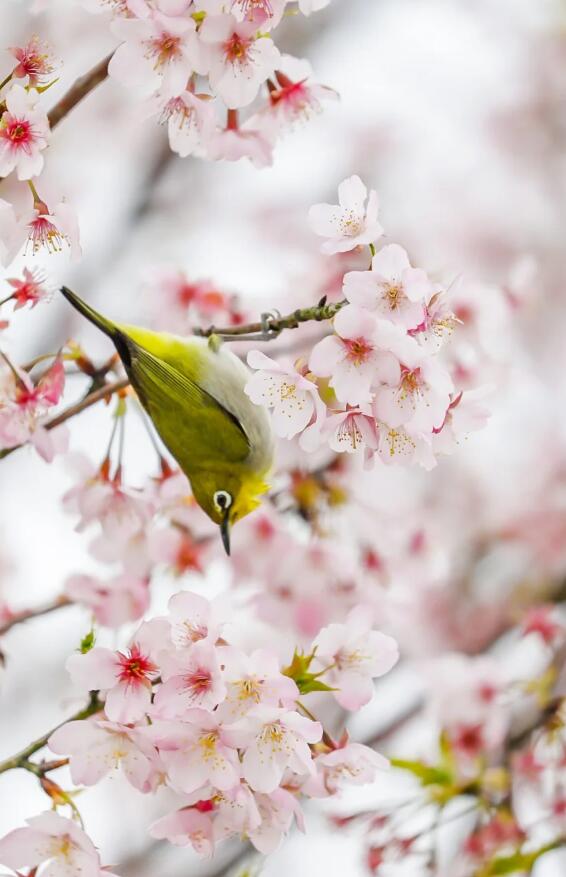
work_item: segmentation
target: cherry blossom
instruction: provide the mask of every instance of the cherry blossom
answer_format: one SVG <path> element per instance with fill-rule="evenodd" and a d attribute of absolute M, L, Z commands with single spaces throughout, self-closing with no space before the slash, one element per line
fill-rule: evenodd
<path fill-rule="evenodd" d="M 123 544 L 130 540 L 133 536 L 141 531 L 149 521 L 152 513 L 152 508 L 141 493 L 124 488 L 118 480 L 110 479 L 106 465 L 96 468 L 84 457 L 77 455 L 71 461 L 79 476 L 81 482 L 64 494 L 63 503 L 66 509 L 81 516 L 76 529 L 80 532 L 93 523 L 99 522 L 104 534 Z"/>
<path fill-rule="evenodd" d="M 88 575 L 75 575 L 68 579 L 65 585 L 65 592 L 71 600 L 89 607 L 100 624 L 107 627 L 116 628 L 128 622 L 140 619 L 148 608 L 150 597 L 148 580 L 129 574 L 123 574 L 104 581 Z"/>
<path fill-rule="evenodd" d="M 210 644 L 214 644 L 220 636 L 225 622 L 221 606 L 218 601 L 212 602 L 198 594 L 190 591 L 181 591 L 170 598 L 168 605 L 169 613 L 167 617 L 170 627 L 170 635 L 173 645 L 179 649 L 187 649 L 200 642 L 206 640 Z"/>
<path fill-rule="evenodd" d="M 163 718 L 172 718 L 183 717 L 187 711 L 197 707 L 211 712 L 226 696 L 226 688 L 222 678 L 217 654 L 213 645 L 206 641 L 196 642 L 187 652 L 182 651 L 174 654 L 169 653 L 162 656 L 161 663 L 163 684 L 159 688 L 155 697 L 154 706 L 155 714 Z"/>
<path fill-rule="evenodd" d="M 247 362 L 250 367 L 258 370 L 250 379 L 245 387 L 245 391 L 253 403 L 274 409 L 272 421 L 276 434 L 282 437 L 290 438 L 306 429 L 313 419 L 316 426 L 324 418 L 326 409 L 320 397 L 315 383 L 309 380 L 294 368 L 287 368 L 259 351 L 248 352 Z"/>
<path fill-rule="evenodd" d="M 311 81 L 312 71 L 308 62 L 284 55 L 275 73 L 275 82 L 270 84 L 269 97 L 269 104 L 255 116 L 261 127 L 266 126 L 275 136 L 296 123 L 306 121 L 316 114 L 321 112 L 323 103 L 329 100 L 338 100 L 339 96 L 332 88 Z"/>
<path fill-rule="evenodd" d="M 446 368 L 415 344 L 414 348 L 406 347 L 402 359 L 399 379 L 394 386 L 382 386 L 376 391 L 375 399 L 378 418 L 394 428 L 409 424 L 413 431 L 429 433 L 443 425 L 450 402 L 450 394 L 453 388 L 452 380 Z"/>
<path fill-rule="evenodd" d="M 49 125 L 46 113 L 37 106 L 37 93 L 26 91 L 22 86 L 15 84 L 10 89 L 5 97 L 6 109 L 0 119 L 0 176 L 6 176 L 16 169 L 18 180 L 27 180 L 39 174 L 45 162 L 41 151 L 46 148 L 49 134 Z"/>
<path fill-rule="evenodd" d="M 315 759 L 316 775 L 308 778 L 302 789 L 303 793 L 311 797 L 327 797 L 335 795 L 345 786 L 350 784 L 359 785 L 374 782 L 378 771 L 388 769 L 389 761 L 383 756 L 367 746 L 357 743 L 348 743 L 328 753 L 320 755 Z"/>
<path fill-rule="evenodd" d="M 204 45 L 210 83 L 212 87 L 230 109 L 246 106 L 255 98 L 261 85 L 274 71 L 280 58 L 279 51 L 268 36 L 257 37 L 257 25 L 252 21 L 238 21 L 233 14 L 207 15 L 198 35 Z"/>
<path fill-rule="evenodd" d="M 11 47 L 10 51 L 18 62 L 11 75 L 16 78 L 23 78 L 28 77 L 29 86 L 36 88 L 45 84 L 49 78 L 57 69 L 61 62 L 53 57 L 49 46 L 34 35 L 23 47 Z"/>
<path fill-rule="evenodd" d="M 337 689 L 334 695 L 339 704 L 346 709 L 355 710 L 369 702 L 373 693 L 373 679 L 387 673 L 397 662 L 399 655 L 397 643 L 392 637 L 372 629 L 372 618 L 365 608 L 361 606 L 350 612 L 345 624 L 331 624 L 320 632 L 312 645 L 316 650 L 316 661 L 325 669 L 324 678 L 327 684 Z"/>
<path fill-rule="evenodd" d="M 240 718 L 253 707 L 261 703 L 273 706 L 283 705 L 288 708 L 293 708 L 299 695 L 296 683 L 290 678 L 280 672 L 278 661 L 274 655 L 264 650 L 258 650 L 249 655 L 232 647 L 222 648 L 221 654 L 224 667 L 223 676 L 226 687 L 226 696 L 218 711 L 224 722 L 229 723 Z"/>
<path fill-rule="evenodd" d="M 304 833 L 305 829 L 302 811 L 299 803 L 295 795 L 283 788 L 278 788 L 269 794 L 257 794 L 255 797 L 262 823 L 249 831 L 249 837 L 251 842 L 258 851 L 265 855 L 269 855 L 279 847 L 283 839 L 289 832 L 293 822 L 296 822 L 298 829 Z"/>
<path fill-rule="evenodd" d="M 358 176 L 354 175 L 341 183 L 338 189 L 339 205 L 319 204 L 310 208 L 309 215 L 310 225 L 316 234 L 327 239 L 321 246 L 322 253 L 330 254 L 350 251 L 360 245 L 367 245 L 374 242 L 382 235 L 383 231 L 378 219 L 378 202 L 377 193 L 373 190 L 368 194 L 366 187 Z"/>
<path fill-rule="evenodd" d="M 284 771 L 288 768 L 299 774 L 312 774 L 314 770 L 311 753 L 308 744 L 319 742 L 322 734 L 321 725 L 295 712 L 259 704 L 249 711 L 247 715 L 225 730 L 229 740 L 246 750 L 242 762 L 242 775 L 254 791 L 269 793 L 274 791 L 280 784 Z"/>
<path fill-rule="evenodd" d="M 68 877 L 72 874 L 80 873 L 83 877 L 104 877 L 99 856 L 93 844 L 83 831 L 73 822 L 53 812 L 46 812 L 27 820 L 27 827 L 16 829 L 0 840 L 0 862 L 15 870 L 25 866 L 34 869 L 46 863 L 47 867 L 42 873 L 51 877 Z"/>
<path fill-rule="evenodd" d="M 432 295 L 433 288 L 424 271 L 411 267 L 406 251 L 395 243 L 384 247 L 373 257 L 370 271 L 356 271 L 347 273 L 344 277 L 344 295 L 353 305 L 370 310 L 409 329 L 413 329 L 421 325 L 425 318 L 425 307 Z"/>
<path fill-rule="evenodd" d="M 117 19 L 112 25 L 112 32 L 124 41 L 115 52 L 109 64 L 109 74 L 119 82 L 129 87 L 134 87 L 147 95 L 159 89 L 163 96 L 175 97 L 185 92 L 188 81 L 193 72 L 207 72 L 202 63 L 201 54 L 194 21 L 190 17 L 168 16 L 157 11 L 142 19 Z"/>
<path fill-rule="evenodd" d="M 36 202 L 32 212 L 21 220 L 20 224 L 23 229 L 34 256 L 43 249 L 51 254 L 62 252 L 64 248 L 68 247 L 72 261 L 77 261 L 80 257 L 82 252 L 81 248 L 79 227 L 76 213 L 73 207 L 63 199 L 51 210 L 44 202 Z"/>
<path fill-rule="evenodd" d="M 128 724 L 137 721 L 148 711 L 151 705 L 152 683 L 158 672 L 158 666 L 155 662 L 155 654 L 162 647 L 164 630 L 153 622 L 142 625 L 130 647 L 124 652 L 118 651 L 114 652 L 109 649 L 96 646 L 85 654 L 74 654 L 69 657 L 66 666 L 75 684 L 86 691 L 99 690 L 106 692 L 105 711 L 110 721 Z"/>
<path fill-rule="evenodd" d="M 240 768 L 237 751 L 232 745 L 228 732 L 217 720 L 214 715 L 203 710 L 196 709 L 185 714 L 186 723 L 156 721 L 144 731 L 157 748 L 168 773 L 169 781 L 176 790 L 189 795 L 209 783 L 217 790 L 231 790 L 240 780 Z"/>
<path fill-rule="evenodd" d="M 204 857 L 211 857 L 214 851 L 214 843 L 213 822 L 210 814 L 191 807 L 187 807 L 169 814 L 154 822 L 150 828 L 150 835 L 157 839 L 166 839 L 171 843 L 180 846 L 186 846 L 190 843 L 198 854 Z"/>
<path fill-rule="evenodd" d="M 399 364 L 395 356 L 378 346 L 378 324 L 368 312 L 351 305 L 340 309 L 334 320 L 334 334 L 323 339 L 312 349 L 309 361 L 309 367 L 313 374 L 323 377 L 330 377 L 329 383 L 342 403 L 356 405 L 370 402 L 373 397 L 372 386 L 380 383 L 395 384 L 399 379 Z"/>
<path fill-rule="evenodd" d="M 0 447 L 10 448 L 30 441 L 44 459 L 50 461 L 55 453 L 66 450 L 67 438 L 66 431 L 55 430 L 50 435 L 41 424 L 41 419 L 52 407 L 58 404 L 63 392 L 65 381 L 65 372 L 61 361 L 58 357 L 35 385 L 27 372 L 13 367 L 5 374 L 4 387 L 0 382 Z"/>
<path fill-rule="evenodd" d="M 23 268 L 23 279 L 9 278 L 5 281 L 12 287 L 13 291 L 4 301 L 14 301 L 14 311 L 22 308 L 29 304 L 31 310 L 41 301 L 48 300 L 52 295 L 52 289 L 47 283 L 47 276 L 38 269 L 33 269 Z"/>
<path fill-rule="evenodd" d="M 51 735 L 48 742 L 49 747 L 54 753 L 70 756 L 70 767 L 73 783 L 83 785 L 94 785 L 116 768 L 120 767 L 131 784 L 141 792 L 147 792 L 152 790 L 157 773 L 157 760 L 155 751 L 150 742 L 141 734 L 132 729 L 104 720 L 74 721 L 64 724 Z"/>
<path fill-rule="evenodd" d="M 254 118 L 241 125 L 217 129 L 208 142 L 206 152 L 208 157 L 213 160 L 238 161 L 243 158 L 248 158 L 256 168 L 262 168 L 270 166 L 273 161 L 273 140 L 259 127 L 254 127 Z"/>
<path fill-rule="evenodd" d="M 214 109 L 207 95 L 197 95 L 190 91 L 184 90 L 180 94 L 167 98 L 165 102 L 159 94 L 152 102 L 152 111 L 160 113 L 160 120 L 162 124 L 167 124 L 169 143 L 172 150 L 182 157 L 186 157 L 194 153 L 201 154 L 207 150 L 215 129 L 215 116 Z"/>

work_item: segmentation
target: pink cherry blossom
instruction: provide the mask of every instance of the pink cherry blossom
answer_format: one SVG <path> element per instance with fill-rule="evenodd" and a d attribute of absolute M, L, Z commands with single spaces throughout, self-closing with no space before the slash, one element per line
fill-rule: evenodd
<path fill-rule="evenodd" d="M 372 617 L 365 607 L 359 606 L 350 612 L 345 624 L 331 624 L 320 632 L 312 645 L 316 650 L 316 661 L 323 668 L 328 668 L 322 679 L 329 685 L 338 689 L 334 695 L 339 704 L 346 709 L 355 710 L 369 702 L 373 693 L 373 679 L 388 673 L 398 660 L 399 654 L 397 643 L 392 637 L 372 629 Z"/>
<path fill-rule="evenodd" d="M 321 441 L 327 440 L 330 448 L 338 453 L 347 453 L 352 454 L 362 452 L 372 452 L 378 449 L 378 436 L 376 423 L 371 410 L 358 407 L 347 410 L 330 414 L 327 418 L 320 433 Z"/>
<path fill-rule="evenodd" d="M 71 721 L 57 729 L 49 738 L 48 745 L 53 752 L 61 755 L 70 756 L 70 769 L 73 782 L 78 785 L 94 785 L 117 768 L 121 768 L 132 786 L 142 792 L 151 791 L 155 784 L 157 757 L 155 750 L 146 737 L 132 729 L 103 720 Z"/>
<path fill-rule="evenodd" d="M 59 61 L 53 57 L 49 46 L 34 35 L 24 46 L 11 48 L 10 52 L 18 62 L 11 75 L 16 78 L 23 78 L 28 77 L 28 85 L 34 88 L 45 84 L 60 65 Z"/>
<path fill-rule="evenodd" d="M 402 355 L 400 375 L 395 386 L 383 386 L 378 389 L 375 397 L 377 418 L 394 428 L 407 424 L 413 432 L 431 433 L 433 429 L 440 427 L 444 421 L 450 402 L 450 394 L 453 389 L 451 377 L 445 367 L 435 358 L 415 345 L 412 349 L 408 345 Z"/>
<path fill-rule="evenodd" d="M 64 450 L 66 445 L 66 432 L 62 437 L 64 442 L 59 446 L 56 436 L 49 436 L 41 425 L 41 418 L 54 406 L 59 402 L 64 389 L 65 375 L 61 360 L 57 358 L 54 363 L 43 375 L 35 386 L 27 372 L 14 368 L 5 375 L 4 387 L 0 383 L 0 446 L 8 448 L 30 441 L 44 458 L 49 461 L 56 450 Z"/>
<path fill-rule="evenodd" d="M 89 607 L 100 624 L 107 627 L 116 628 L 128 622 L 140 619 L 149 607 L 150 593 L 147 579 L 129 574 L 124 574 L 105 580 L 86 575 L 76 575 L 68 579 L 65 585 L 65 593 L 73 601 Z"/>
<path fill-rule="evenodd" d="M 293 708 L 300 694 L 295 682 L 280 672 L 279 665 L 276 656 L 264 650 L 258 650 L 249 655 L 233 647 L 228 647 L 221 650 L 222 661 L 225 668 L 223 674 L 227 692 L 225 700 L 219 707 L 218 712 L 224 722 L 229 723 L 240 718 L 253 707 L 260 703 L 272 706 L 282 706 Z"/>
<path fill-rule="evenodd" d="M 92 842 L 82 830 L 72 821 L 53 812 L 46 812 L 27 820 L 28 826 L 13 830 L 0 841 L 0 863 L 16 870 L 26 866 L 34 869 L 46 863 L 48 868 L 42 870 L 44 877 L 70 877 L 80 873 L 82 877 L 104 877 L 99 856 Z"/>
<path fill-rule="evenodd" d="M 326 407 L 320 398 L 316 385 L 295 369 L 287 368 L 259 351 L 248 352 L 247 362 L 249 366 L 258 370 L 249 380 L 244 390 L 253 403 L 273 409 L 272 423 L 275 433 L 282 437 L 290 438 L 306 429 L 313 420 L 317 426 L 325 415 Z"/>
<path fill-rule="evenodd" d="M 133 643 L 125 652 L 115 651 L 101 647 L 95 647 L 85 654 L 73 654 L 68 658 L 66 666 L 75 684 L 86 691 L 100 690 L 106 693 L 105 711 L 110 721 L 128 724 L 141 719 L 149 710 L 151 705 L 152 681 L 157 675 L 158 667 L 155 661 L 155 654 L 163 644 L 163 628 L 159 627 L 155 618 L 151 623 L 142 624 Z"/>
<path fill-rule="evenodd" d="M 14 307 L 14 311 L 22 308 L 29 304 L 31 310 L 41 301 L 48 300 L 52 295 L 52 289 L 47 284 L 47 277 L 44 273 L 37 269 L 33 269 L 23 268 L 23 279 L 12 278 L 5 281 L 12 287 L 13 291 L 4 301 L 10 300 L 15 302 Z"/>
<path fill-rule="evenodd" d="M 319 204 L 310 208 L 309 217 L 311 227 L 316 234 L 327 239 L 321 248 L 323 253 L 330 254 L 349 251 L 360 245 L 368 245 L 378 239 L 384 232 L 378 220 L 378 201 L 376 192 L 372 190 L 368 195 L 366 187 L 358 176 L 352 176 L 341 183 L 338 190 L 339 205 Z"/>
<path fill-rule="evenodd" d="M 399 381 L 399 364 L 395 356 L 379 347 L 379 340 L 376 334 L 378 327 L 376 320 L 368 311 L 350 305 L 340 310 L 334 320 L 334 334 L 323 339 L 314 346 L 309 359 L 309 367 L 314 374 L 323 377 L 330 377 L 329 383 L 342 403 L 356 405 L 370 402 L 373 397 L 372 386 L 382 383 L 393 384 Z"/>
<path fill-rule="evenodd" d="M 179 649 L 187 649 L 204 640 L 213 645 L 220 636 L 224 624 L 224 620 L 218 603 L 210 601 L 198 594 L 188 591 L 181 591 L 170 598 L 168 605 L 168 619 L 171 629 L 171 639 L 175 647 Z"/>
<path fill-rule="evenodd" d="M 172 150 L 182 157 L 186 157 L 194 153 L 203 154 L 207 149 L 215 130 L 215 115 L 213 106 L 208 95 L 198 95 L 186 90 L 164 101 L 160 94 L 152 102 L 152 111 L 160 113 L 160 120 L 162 124 L 167 124 L 169 143 Z"/>
<path fill-rule="evenodd" d="M 44 163 L 42 150 L 46 148 L 49 134 L 49 124 L 45 112 L 37 107 L 37 93 L 27 92 L 22 86 L 14 84 L 5 97 L 6 109 L 0 119 L 0 176 L 6 176 L 16 169 L 18 180 L 27 180 L 41 173 Z"/>
<path fill-rule="evenodd" d="M 216 789 L 227 790 L 237 785 L 240 778 L 240 768 L 237 751 L 232 745 L 226 731 L 218 721 L 214 714 L 196 709 L 185 714 L 183 723 L 179 722 L 156 721 L 143 731 L 157 748 L 167 771 L 170 783 L 177 791 L 190 794 L 209 783 Z"/>
<path fill-rule="evenodd" d="M 190 844 L 197 853 L 204 857 L 211 857 L 214 851 L 213 822 L 210 813 L 202 812 L 192 807 L 186 807 L 169 814 L 163 817 L 152 824 L 149 831 L 150 835 L 157 839 L 165 839 L 178 846 L 186 846 Z"/>
<path fill-rule="evenodd" d="M 231 7 L 228 3 L 231 12 L 240 20 L 244 20 L 253 22 L 258 26 L 264 25 L 272 29 L 280 22 L 286 7 L 287 0 L 231 0 Z M 215 11 L 222 11 L 219 8 Z"/>
<path fill-rule="evenodd" d="M 378 771 L 388 769 L 389 763 L 387 759 L 369 747 L 358 743 L 349 743 L 330 752 L 320 755 L 315 759 L 316 775 L 308 778 L 306 782 L 302 787 L 302 792 L 310 797 L 328 797 L 337 794 L 347 785 L 361 785 L 374 782 Z"/>
<path fill-rule="evenodd" d="M 201 56 L 195 23 L 191 17 L 169 16 L 154 12 L 144 19 L 117 19 L 112 25 L 112 32 L 124 41 L 115 52 L 109 64 L 109 74 L 123 85 L 136 88 L 147 95 L 158 90 L 166 97 L 174 97 L 183 93 L 193 72 L 207 72 L 202 66 Z"/>
<path fill-rule="evenodd" d="M 324 102 L 330 100 L 338 100 L 338 93 L 329 87 L 311 81 L 312 71 L 308 62 L 284 55 L 275 73 L 275 82 L 270 85 L 269 104 L 257 114 L 257 119 L 261 126 L 267 125 L 275 136 L 296 123 L 307 121 L 314 115 L 322 112 Z"/>
<path fill-rule="evenodd" d="M 305 830 L 302 811 L 296 796 L 284 788 L 278 788 L 269 794 L 259 794 L 255 796 L 261 820 L 259 826 L 249 831 L 249 838 L 254 847 L 264 855 L 269 855 L 279 847 L 283 839 L 289 832 L 294 821 L 301 832 Z"/>
<path fill-rule="evenodd" d="M 80 258 L 82 253 L 77 215 L 73 207 L 63 199 L 51 211 L 44 202 L 36 202 L 31 213 L 23 217 L 20 224 L 25 230 L 25 236 L 34 256 L 41 251 L 45 251 L 51 254 L 62 252 L 65 248 L 69 249 L 71 260 L 76 261 Z"/>
<path fill-rule="evenodd" d="M 440 426 L 434 429 L 432 439 L 434 451 L 438 453 L 450 453 L 471 433 L 483 428 L 489 420 L 490 411 L 485 403 L 485 399 L 490 390 L 484 386 L 457 395 L 450 401 L 444 420 Z"/>
<path fill-rule="evenodd" d="M 345 274 L 343 289 L 345 297 L 354 305 L 373 311 L 383 318 L 390 319 L 408 329 L 413 329 L 421 325 L 425 317 L 425 307 L 432 295 L 433 288 L 424 271 L 411 267 L 406 251 L 395 243 L 382 248 L 373 258 L 370 271 L 355 271 Z"/>
<path fill-rule="evenodd" d="M 213 645 L 206 641 L 196 642 L 188 651 L 164 654 L 161 659 L 161 674 L 163 681 L 156 694 L 154 702 L 154 714 L 162 718 L 181 718 L 190 710 L 197 707 L 206 710 L 212 710 L 226 697 L 226 688 L 222 678 L 217 654 Z"/>
<path fill-rule="evenodd" d="M 246 748 L 242 761 L 242 775 L 254 791 L 268 793 L 272 792 L 278 787 L 287 768 L 298 774 L 312 774 L 314 770 L 311 752 L 308 744 L 318 742 L 323 734 L 321 724 L 301 716 L 296 712 L 260 704 L 249 711 L 247 715 L 225 730 L 228 739 L 240 748 Z"/>
<path fill-rule="evenodd" d="M 109 479 L 106 465 L 96 469 L 87 459 L 76 455 L 71 462 L 75 467 L 80 478 L 80 483 L 65 493 L 63 503 L 67 510 L 80 514 L 80 520 L 76 529 L 80 532 L 95 522 L 99 522 L 105 535 L 114 540 L 124 544 L 143 529 L 152 516 L 152 507 L 140 492 L 124 488 L 119 481 Z"/>
<path fill-rule="evenodd" d="M 218 129 L 211 136 L 207 144 L 206 154 L 209 159 L 216 160 L 238 161 L 243 158 L 249 159 L 255 167 L 259 169 L 270 166 L 273 162 L 273 141 L 260 127 L 254 127 L 254 119 L 252 118 L 240 126 Z"/>
<path fill-rule="evenodd" d="M 146 0 L 80 0 L 81 4 L 91 13 L 101 13 L 110 10 L 114 15 L 129 18 L 133 16 L 143 18 L 149 15 L 150 9 Z"/>
<path fill-rule="evenodd" d="M 257 38 L 257 25 L 252 21 L 238 21 L 232 13 L 222 15 L 208 15 L 202 25 L 199 34 L 207 57 L 208 75 L 212 89 L 220 96 L 228 108 L 234 109 L 248 105 L 254 100 L 262 83 L 273 74 L 280 57 L 279 52 L 271 39 L 264 35 Z"/>

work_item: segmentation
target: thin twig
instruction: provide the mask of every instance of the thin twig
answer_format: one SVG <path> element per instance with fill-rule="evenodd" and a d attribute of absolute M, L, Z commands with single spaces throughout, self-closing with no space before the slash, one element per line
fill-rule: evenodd
<path fill-rule="evenodd" d="M 97 691 L 92 691 L 89 704 L 69 718 L 60 723 L 42 736 L 31 743 L 17 754 L 0 763 L 0 774 L 10 770 L 19 768 L 29 770 L 35 773 L 38 766 L 29 761 L 30 757 L 38 751 L 46 746 L 50 736 L 59 728 L 71 721 L 77 721 L 85 719 L 101 711 L 104 705 L 99 699 Z"/>
<path fill-rule="evenodd" d="M 68 597 L 62 595 L 50 603 L 44 605 L 33 609 L 23 610 L 12 615 L 10 619 L 0 626 L 0 636 L 4 635 L 14 626 L 26 621 L 49 614 L 56 610 L 65 606 L 74 605 Z"/>
<path fill-rule="evenodd" d="M 45 429 L 51 430 L 59 426 L 71 418 L 92 406 L 103 399 L 109 398 L 113 394 L 122 390 L 129 386 L 129 381 L 126 377 L 112 383 L 108 383 L 91 393 L 78 402 L 66 409 L 43 425 Z M 23 445 L 18 445 L 11 448 L 7 448 L 0 451 L 0 459 L 4 458 Z"/>
<path fill-rule="evenodd" d="M 48 115 L 49 122 L 52 129 L 86 96 L 103 81 L 108 77 L 108 66 L 114 52 L 112 52 L 98 63 L 88 72 L 75 81 L 75 82 L 66 93 L 50 111 Z"/>
<path fill-rule="evenodd" d="M 215 334 L 222 336 L 258 335 L 260 340 L 269 340 L 278 336 L 283 330 L 298 328 L 300 324 L 312 321 L 324 321 L 332 319 L 345 304 L 345 300 L 334 303 L 324 303 L 311 307 L 299 309 L 283 317 L 269 317 L 263 322 L 258 322 L 242 325 L 219 328 L 212 326 L 205 329 L 199 328 L 194 328 L 194 334 L 203 337 L 208 337 Z"/>

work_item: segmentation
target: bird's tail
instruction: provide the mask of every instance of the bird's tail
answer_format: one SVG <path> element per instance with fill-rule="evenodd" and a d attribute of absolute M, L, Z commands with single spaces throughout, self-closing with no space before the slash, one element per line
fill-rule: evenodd
<path fill-rule="evenodd" d="M 104 317 L 91 307 L 78 296 L 68 288 L 63 286 L 60 290 L 64 297 L 69 301 L 71 305 L 91 322 L 112 339 L 115 340 L 118 330 L 116 324 Z"/>

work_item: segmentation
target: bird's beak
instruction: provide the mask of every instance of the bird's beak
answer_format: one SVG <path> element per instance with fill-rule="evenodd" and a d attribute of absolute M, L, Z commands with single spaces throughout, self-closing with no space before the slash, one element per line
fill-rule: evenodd
<path fill-rule="evenodd" d="M 224 547 L 227 555 L 230 556 L 230 526 L 229 517 L 227 512 L 220 526 L 221 536 Z"/>

